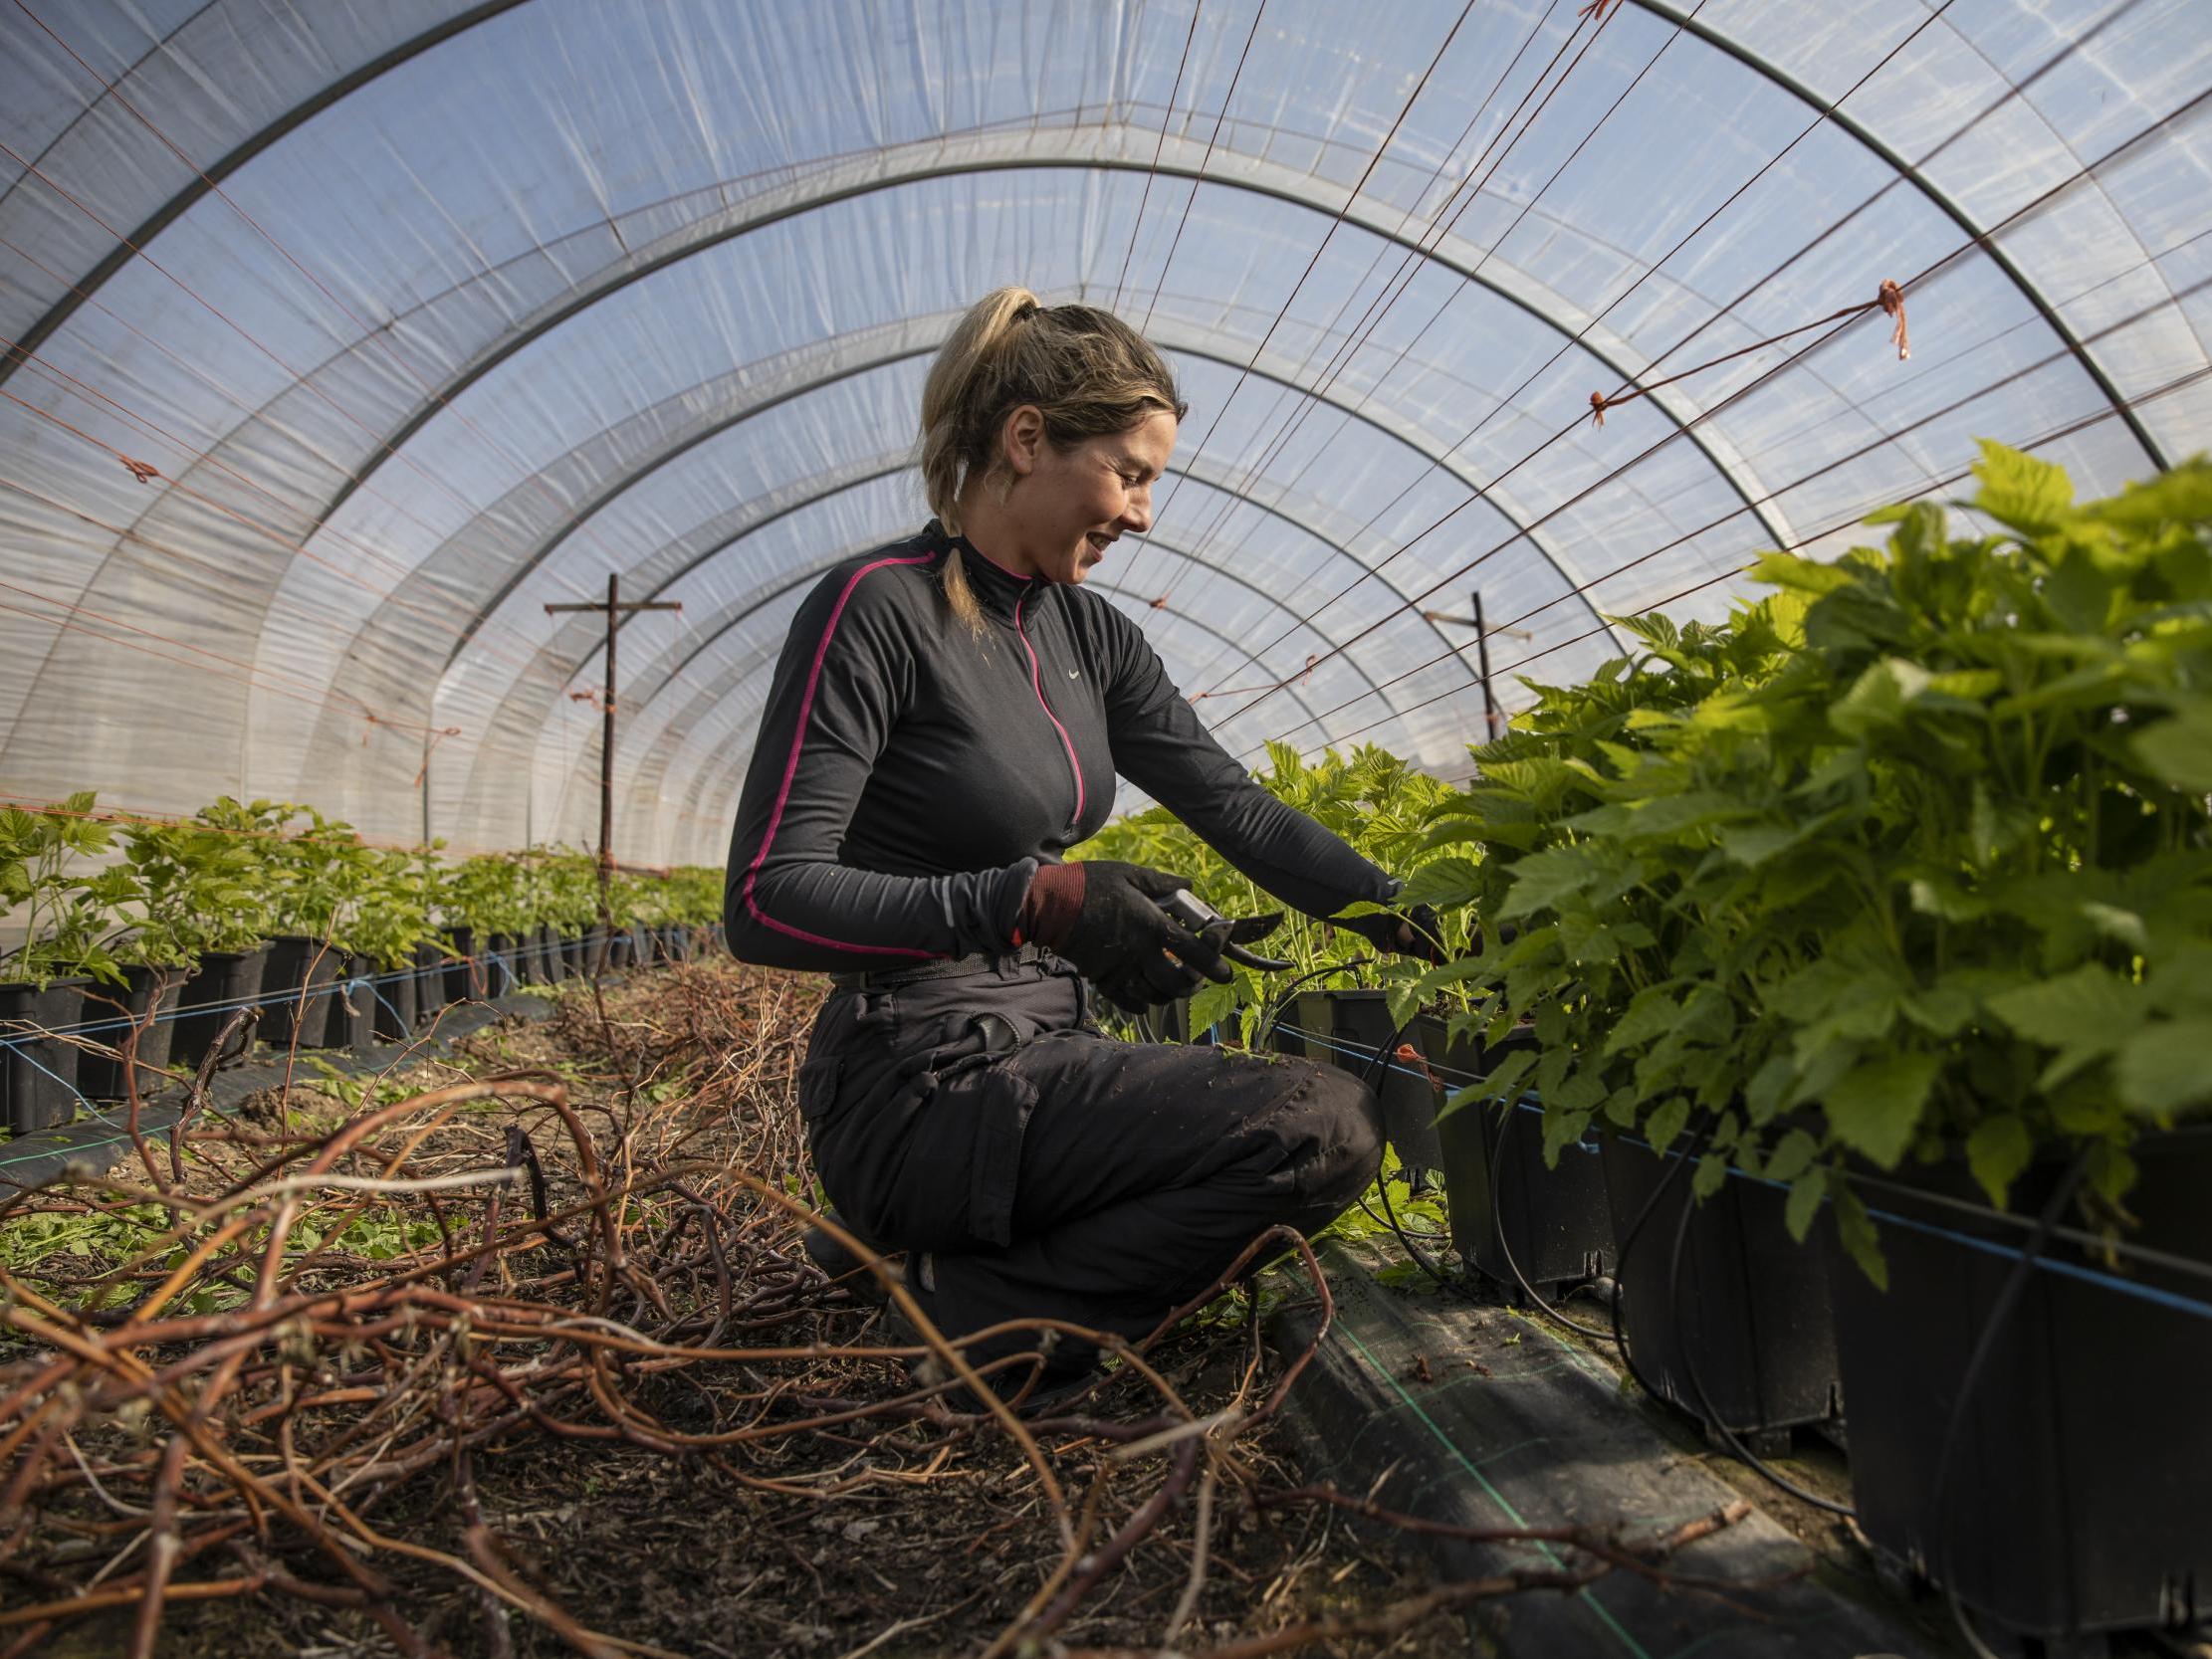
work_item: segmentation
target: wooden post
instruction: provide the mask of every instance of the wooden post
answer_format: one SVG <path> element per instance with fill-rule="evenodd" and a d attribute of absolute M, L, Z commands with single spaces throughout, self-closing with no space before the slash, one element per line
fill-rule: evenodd
<path fill-rule="evenodd" d="M 602 747 L 599 844 L 597 862 L 601 939 L 592 959 L 595 974 L 603 962 L 611 934 L 610 881 L 613 868 L 613 772 L 616 731 L 616 657 L 618 624 L 623 615 L 643 611 L 682 611 L 678 602 L 621 602 L 618 574 L 610 573 L 605 601 L 544 605 L 548 614 L 593 611 L 604 613 L 605 621 Z"/>
<path fill-rule="evenodd" d="M 1487 646 L 1482 598 L 1478 588 L 1472 595 L 1472 617 L 1476 638 L 1478 665 L 1478 677 L 1482 694 L 1485 718 L 1485 742 L 1495 741 L 1503 732 L 1493 694 Z"/>

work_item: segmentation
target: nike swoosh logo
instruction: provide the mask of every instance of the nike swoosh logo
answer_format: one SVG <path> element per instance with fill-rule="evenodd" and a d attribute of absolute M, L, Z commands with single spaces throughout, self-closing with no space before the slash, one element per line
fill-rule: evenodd
<path fill-rule="evenodd" d="M 1068 670 L 1068 677 L 1071 679 L 1079 678 L 1081 671 L 1074 669 Z"/>

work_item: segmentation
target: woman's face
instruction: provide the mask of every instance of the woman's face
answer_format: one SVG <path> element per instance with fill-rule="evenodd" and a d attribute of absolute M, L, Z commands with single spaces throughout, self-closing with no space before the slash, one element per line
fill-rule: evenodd
<path fill-rule="evenodd" d="M 1009 415 L 1006 434 L 1006 459 L 1016 478 L 991 529 L 995 546 L 979 539 L 977 545 L 1015 573 L 1060 583 L 1080 583 L 1123 532 L 1143 533 L 1153 522 L 1152 490 L 1172 456 L 1179 428 L 1174 414 L 1160 410 L 1125 432 L 1085 440 L 1069 450 L 1058 449 L 1043 437 L 1041 418 L 1030 408 Z"/>

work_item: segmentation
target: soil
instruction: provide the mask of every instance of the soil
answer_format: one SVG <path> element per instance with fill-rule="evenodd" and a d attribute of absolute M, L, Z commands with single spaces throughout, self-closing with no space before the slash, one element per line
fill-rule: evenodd
<path fill-rule="evenodd" d="M 635 1179 L 625 1230 L 670 1307 L 658 1318 L 646 1292 L 617 1294 L 615 1320 L 680 1348 L 717 1296 L 701 1218 L 711 1210 L 737 1306 L 765 1309 L 753 1329 L 727 1319 L 718 1343 L 806 1351 L 799 1358 L 606 1359 L 627 1432 L 584 1387 L 537 1387 L 521 1351 L 494 1350 L 542 1410 L 455 1455 L 439 1455 L 437 1390 L 429 1323 L 367 1344 L 384 1357 L 389 1436 L 380 1450 L 359 1406 L 296 1416 L 297 1447 L 351 1515 L 313 1506 L 350 1554 L 382 1576 L 393 1609 L 427 1651 L 481 1656 L 625 1651 L 801 1659 L 981 1652 L 1013 1624 L 1065 1561 L 1059 1521 L 1030 1460 L 991 1419 L 918 1409 L 782 1431 L 839 1405 L 878 1406 L 915 1386 L 897 1360 L 849 1351 L 889 1341 L 876 1309 L 823 1281 L 795 1247 L 799 1222 L 733 1182 L 743 1169 L 801 1194 L 813 1191 L 790 1086 L 812 1000 L 798 981 L 716 962 L 640 973 L 598 1005 L 588 987 L 562 987 L 551 1018 L 488 1027 L 445 1062 L 362 1082 L 298 1083 L 195 1141 L 182 1190 L 206 1197 L 288 1146 L 295 1158 L 362 1112 L 467 1078 L 562 1078 L 609 1173 Z M 1321 1507 L 1256 1510 L 1248 1494 L 1304 1484 L 1279 1422 L 1240 1434 L 1050 1632 L 1007 1651 L 1160 1650 L 1191 1577 L 1201 1486 L 1213 1484 L 1205 1573 L 1174 1650 L 1192 1654 L 1327 1618 L 1378 1613 L 1432 1586 L 1424 1555 L 1405 1538 Z M 316 1597 L 356 1593 L 314 1542 L 279 1518 L 181 1563 L 162 1611 L 157 1651 L 197 1659 L 399 1654 L 405 1648 L 369 1612 Z M 74 1437 L 123 1521 L 58 1458 L 25 1530 L 0 1547 L 0 1607 L 56 1598 L 120 1550 L 110 1587 L 134 1581 L 160 1434 L 125 1411 L 84 1416 Z M 1175 1454 L 1111 1457 L 1136 1422 L 1170 1423 L 1151 1384 L 1125 1368 L 1087 1403 L 1035 1431 L 1039 1450 L 1095 1549 L 1159 1500 Z M 1148 1357 L 1197 1415 L 1265 1397 L 1281 1362 L 1253 1339 L 1237 1292 L 1167 1338 Z M 553 1213 L 585 1193 L 543 1106 L 502 1099 L 471 1103 L 406 1154 L 406 1176 L 479 1166 L 520 1128 L 543 1155 Z M 282 1472 L 261 1408 L 307 1380 L 264 1353 L 223 1402 L 227 1445 L 274 1485 Z M 498 1255 L 480 1290 L 537 1304 L 574 1303 L 569 1257 L 529 1239 Z M 1295 1642 L 1307 1652 L 1431 1657 L 1467 1650 L 1461 1615 L 1439 1611 L 1395 1633 Z M 447 1247 L 417 1242 L 381 1259 L 333 1250 L 302 1271 L 308 1288 L 371 1286 Z M 129 1607 L 53 1626 L 36 1651 L 77 1656 L 127 1651 Z M 186 1540 L 245 1514 L 234 1486 L 194 1461 L 184 1481 Z M 197 1601 L 191 1586 L 274 1565 L 298 1581 Z M 345 1170 L 390 1170 L 412 1118 L 403 1112 Z M 442 1206 L 458 1250 L 483 1234 L 484 1198 L 469 1192 Z M 777 1432 L 704 1449 L 654 1444 L 654 1433 L 726 1434 L 750 1424 Z M 59 1302 L 79 1293 L 118 1254 L 34 1283 Z M 202 1277 L 217 1307 L 241 1305 L 250 1284 L 233 1264 Z M 314 1375 L 361 1374 L 362 1345 L 331 1342 Z M 430 1447 L 427 1462 L 386 1479 L 395 1443 Z M 463 1563 L 490 1559 L 516 1594 L 495 1596 Z M 11 1332 L 0 1386 L 28 1363 Z M 0 1625 L 0 1654 L 27 1632 Z"/>

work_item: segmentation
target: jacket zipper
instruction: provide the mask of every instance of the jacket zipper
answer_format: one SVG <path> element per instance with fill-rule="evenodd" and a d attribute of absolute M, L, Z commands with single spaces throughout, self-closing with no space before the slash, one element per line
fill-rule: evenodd
<path fill-rule="evenodd" d="M 1060 738 L 1067 759 L 1074 788 L 1074 806 L 1069 825 L 1071 831 L 1079 826 L 1085 803 L 1085 788 L 1079 762 L 1071 739 L 1065 727 L 1051 709 L 1041 691 L 1041 669 L 1037 654 L 1026 633 L 1022 620 L 1022 611 L 1029 593 L 1024 592 L 1016 603 L 1014 614 L 1016 629 L 1029 659 L 1032 672 L 1032 688 L 1037 700 Z"/>

